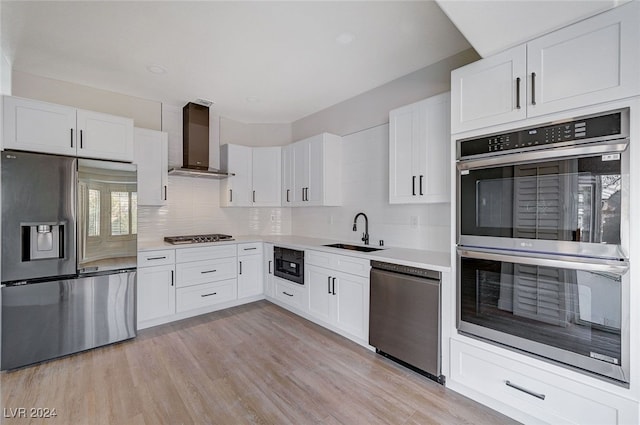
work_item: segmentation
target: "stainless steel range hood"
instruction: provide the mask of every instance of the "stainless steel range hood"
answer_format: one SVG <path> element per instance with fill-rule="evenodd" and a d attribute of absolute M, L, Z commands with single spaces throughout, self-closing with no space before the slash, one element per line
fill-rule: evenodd
<path fill-rule="evenodd" d="M 224 179 L 235 174 L 215 169 L 209 167 L 209 107 L 204 105 L 190 102 L 183 109 L 183 166 L 179 168 L 169 168 L 168 175 L 196 177 L 215 179 Z"/>

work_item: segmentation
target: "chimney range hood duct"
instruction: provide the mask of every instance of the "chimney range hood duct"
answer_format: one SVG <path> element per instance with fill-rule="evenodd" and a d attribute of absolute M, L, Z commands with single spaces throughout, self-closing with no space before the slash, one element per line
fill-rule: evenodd
<path fill-rule="evenodd" d="M 210 178 L 213 179 L 220 179 L 235 175 L 234 174 L 214 169 L 209 167 L 209 108 L 206 106 L 190 102 L 183 109 L 183 166 L 179 168 L 172 168 L 168 170 L 169 175 Z"/>

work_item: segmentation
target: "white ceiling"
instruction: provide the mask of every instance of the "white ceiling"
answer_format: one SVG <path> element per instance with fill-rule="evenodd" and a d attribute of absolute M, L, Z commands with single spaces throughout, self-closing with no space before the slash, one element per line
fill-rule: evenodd
<path fill-rule="evenodd" d="M 2 0 L 2 50 L 9 58 L 15 70 L 179 105 L 198 98 L 211 99 L 219 114 L 242 122 L 255 123 L 291 122 L 436 62 L 471 47 L 434 1 L 276 2 L 213 1 L 69 2 L 48 1 L 40 2 Z M 165 74 L 152 74 L 146 68 L 156 64 L 167 70 Z M 340 44 L 337 39 L 346 32 L 354 37 L 350 44 Z"/>
<path fill-rule="evenodd" d="M 436 0 L 447 15 L 470 42 L 481 57 L 486 57 L 539 36 L 624 3 L 631 0 L 470 0 Z"/>

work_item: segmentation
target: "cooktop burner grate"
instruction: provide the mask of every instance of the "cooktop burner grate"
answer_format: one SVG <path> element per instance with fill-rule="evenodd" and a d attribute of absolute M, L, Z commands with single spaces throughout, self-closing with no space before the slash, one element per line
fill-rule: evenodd
<path fill-rule="evenodd" d="M 173 236 L 164 237 L 164 241 L 173 244 L 183 244 L 206 243 L 222 241 L 230 241 L 234 240 L 231 235 L 219 234 L 204 234 L 202 235 Z"/>

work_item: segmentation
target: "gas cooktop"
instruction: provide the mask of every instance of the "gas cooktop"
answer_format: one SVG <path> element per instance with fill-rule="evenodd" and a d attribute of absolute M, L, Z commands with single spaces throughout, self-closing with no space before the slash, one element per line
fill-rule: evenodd
<path fill-rule="evenodd" d="M 231 235 L 219 234 L 204 234 L 202 235 L 174 236 L 164 237 L 164 241 L 173 244 L 183 244 L 206 243 L 222 241 L 230 241 L 234 240 Z"/>

